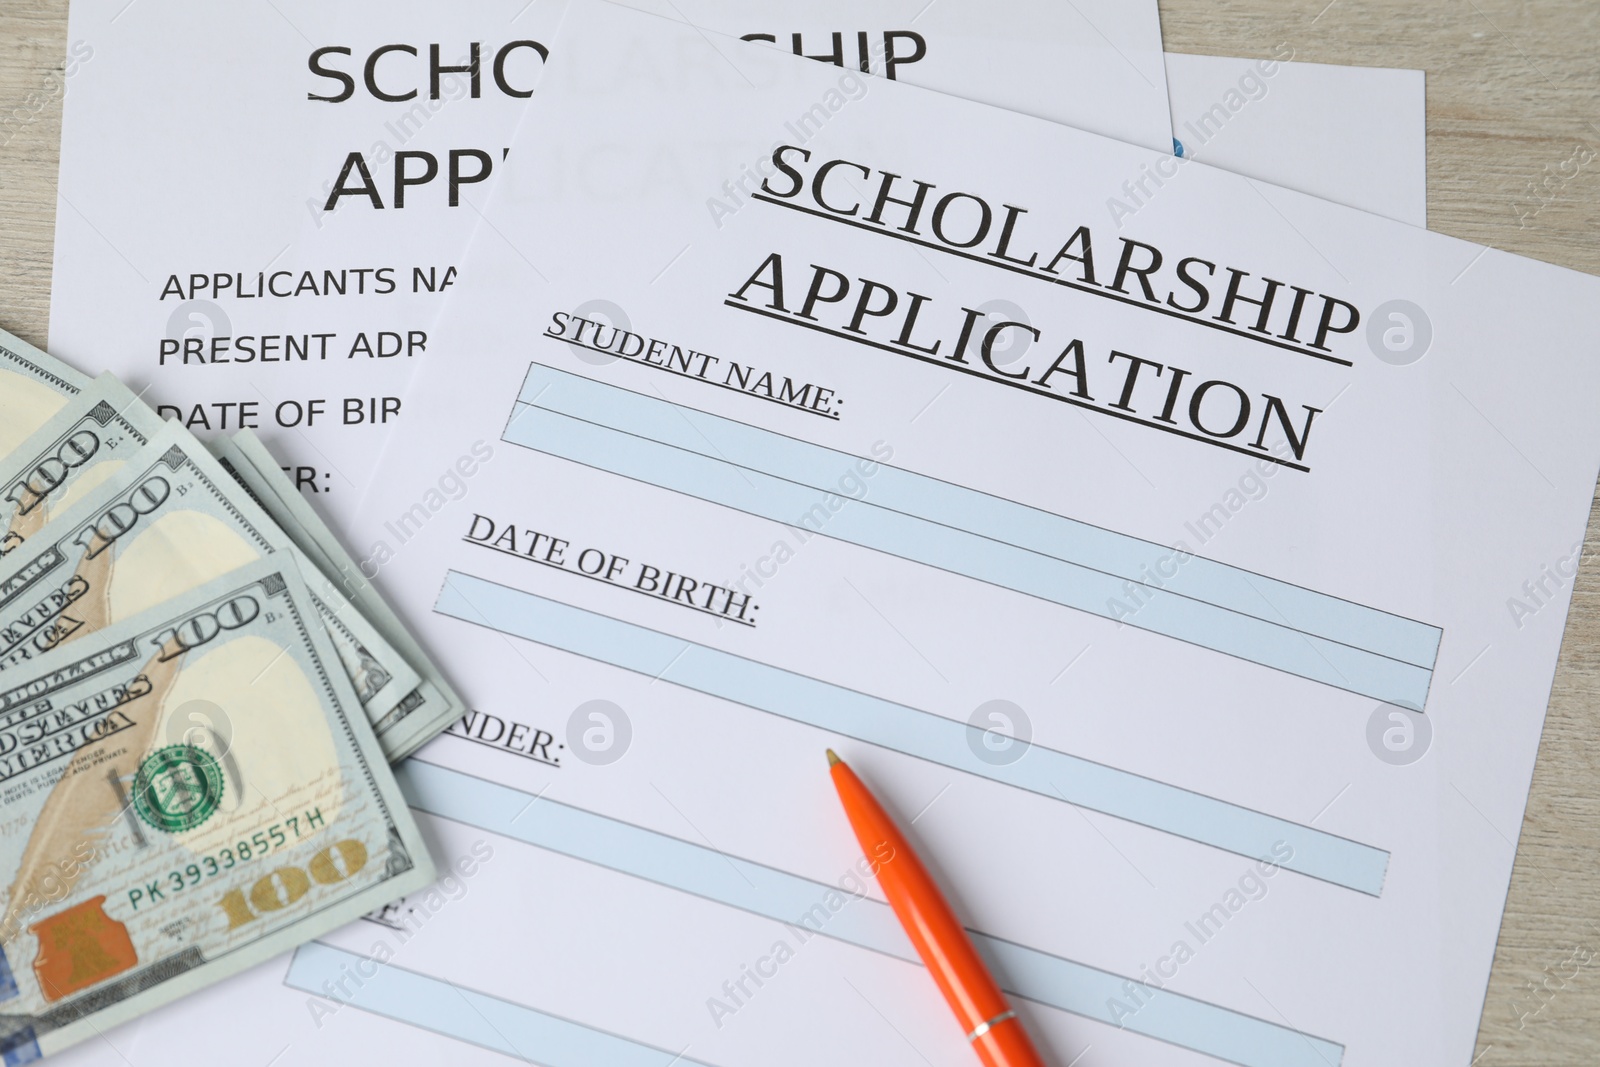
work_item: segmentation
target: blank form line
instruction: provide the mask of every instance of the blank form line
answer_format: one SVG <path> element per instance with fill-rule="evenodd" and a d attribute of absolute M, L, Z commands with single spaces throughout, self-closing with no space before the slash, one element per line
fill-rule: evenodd
<path fill-rule="evenodd" d="M 716 852 L 698 843 L 556 801 L 547 801 L 542 819 L 511 826 L 506 816 L 527 804 L 525 792 L 483 777 L 414 758 L 396 772 L 408 804 L 435 817 L 504 836 L 531 847 L 723 908 L 792 926 L 796 916 L 839 887 L 748 858 Z M 1136 1014 L 1117 1021 L 1109 1015 L 1108 999 L 1125 995 L 1126 976 L 969 928 L 976 945 L 995 965 L 1006 991 L 1021 999 L 1116 1026 L 1145 1037 L 1247 1067 L 1324 1067 L 1326 1056 L 1341 1057 L 1341 1044 L 1287 1028 L 1277 1022 L 1162 989 Z M 851 900 L 851 920 L 826 923 L 811 931 L 834 942 L 918 967 L 919 963 L 887 903 L 867 895 Z M 390 992 L 382 976 L 357 992 L 356 1006 L 473 1041 L 458 1025 L 467 1015 L 427 1023 L 433 1003 L 426 988 Z M 342 951 L 314 942 L 295 955 L 286 985 L 316 991 L 327 972 L 337 974 Z M 582 1039 L 599 1035 L 615 1039 L 614 1055 L 599 1057 L 591 1048 L 574 1062 L 624 1062 L 642 1046 L 607 1032 L 584 1028 Z M 572 1047 L 572 1036 L 559 1031 L 538 1034 L 537 1046 L 554 1050 Z M 511 1004 L 525 1012 L 528 1026 L 574 1025 L 534 1009 Z M 725 864 L 736 863 L 746 879 L 730 879 Z M 505 1026 L 516 1022 L 496 1013 Z"/>
<path fill-rule="evenodd" d="M 1270 857 L 1278 841 L 1293 846 L 1293 858 L 1278 863 L 1282 868 L 1373 896 L 1380 896 L 1390 854 L 1382 849 L 1147 776 L 1038 745 L 1030 746 L 1024 758 L 1003 767 L 982 761 L 970 746 L 973 728 L 964 722 L 470 575 L 451 570 L 433 610 L 437 613 L 637 674 L 758 711 L 1001 784 L 1104 813 L 1151 830 L 1254 859 Z"/>

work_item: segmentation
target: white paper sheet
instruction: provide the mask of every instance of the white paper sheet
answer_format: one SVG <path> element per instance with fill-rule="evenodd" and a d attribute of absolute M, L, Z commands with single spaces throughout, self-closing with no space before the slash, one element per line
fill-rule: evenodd
<path fill-rule="evenodd" d="M 711 1063 L 964 1062 L 969 1054 L 876 903 L 829 898 L 855 855 L 822 770 L 826 744 L 853 759 L 910 822 L 1054 1058 L 1092 1063 L 1457 1063 L 1469 1056 L 1571 586 L 1541 575 L 1571 575 L 1599 462 L 1593 280 L 1197 165 L 1129 213 L 1121 185 L 1159 155 L 901 86 L 875 85 L 786 161 L 766 197 L 720 218 L 705 205 L 723 170 L 681 148 L 705 124 L 765 149 L 784 118 L 834 87 L 831 73 L 752 52 L 722 84 L 687 87 L 671 75 L 713 44 L 671 25 L 581 0 L 520 143 L 566 145 L 562 159 L 515 152 L 440 335 L 482 360 L 471 381 L 423 376 L 412 431 L 396 441 L 366 558 L 455 670 L 479 715 L 463 732 L 551 738 L 558 771 L 467 736 L 440 739 L 408 771 L 412 799 L 423 809 L 493 834 L 513 863 L 542 848 L 540 948 L 561 967 L 498 965 L 471 947 L 500 931 L 413 940 L 407 967 L 351 994 L 356 1005 L 475 1042 L 572 1063 L 582 1047 Z M 570 181 L 570 160 L 594 157 L 674 177 L 628 197 Z M 600 90 L 621 41 L 660 64 L 659 92 L 626 99 Z M 366 949 L 361 930 L 296 957 L 289 984 L 311 991 Z M 418 1014 L 454 982 L 496 999 Z M 917 224 L 906 206 L 872 209 L 883 182 L 902 199 L 930 182 Z M 572 310 L 604 301 L 611 322 L 576 334 Z M 1224 308 L 1224 276 L 1271 308 Z M 1150 294 L 1127 272 L 1161 251 Z M 995 737 L 1027 722 L 1027 746 Z"/>
<path fill-rule="evenodd" d="M 198 1036 L 212 1034 L 261 1051 L 263 1060 L 282 1054 L 279 1063 L 443 1060 L 454 1062 L 472 1053 L 452 1038 L 334 1003 L 284 984 L 289 958 L 239 978 L 160 1014 L 109 1034 L 106 1042 L 84 1047 L 72 1062 L 141 1063 L 152 1057 L 164 1058 L 193 1047 Z M 464 864 L 433 898 L 409 902 L 388 918 L 402 928 L 363 923 L 350 930 L 346 940 L 362 954 L 406 966 L 415 948 L 410 930 L 430 929 L 428 936 L 446 939 L 488 961 L 506 956 L 506 946 L 482 917 L 499 913 L 507 923 L 522 923 L 527 913 L 560 915 L 570 895 L 544 896 L 552 863 L 567 877 L 583 866 L 536 849 L 498 848 L 480 829 L 423 814 L 418 814 L 437 856 Z M 370 965 L 337 957 L 310 954 L 297 965 L 296 980 L 316 987 L 322 979 L 304 968 L 313 965 L 332 966 L 328 978 L 350 992 L 333 994 L 345 999 L 374 981 L 360 976 Z M 1280 95 L 1261 98 L 1258 113 L 1289 124 L 1323 121 L 1319 111 L 1289 114 Z M 824 940 L 808 940 L 806 954 L 823 956 L 841 949 Z M 1375 167 L 1387 166 L 1390 159 L 1359 157 L 1360 135 L 1349 140 L 1350 154 Z M 1369 113 L 1369 125 L 1381 125 L 1390 117 L 1383 108 Z M 1236 149 L 1244 141 L 1219 139 L 1215 150 Z M 551 1046 L 541 1043 L 523 1049 L 537 1058 Z M 503 1041 L 487 1025 L 483 1036 L 489 1044 Z M 446 996 L 459 1009 L 468 991 Z M 524 734 L 519 741 L 526 748 L 541 736 Z M 1350 136 L 1341 126 L 1330 129 L 1328 137 Z M 1420 99 L 1416 100 L 1416 132 L 1421 135 Z M 1247 60 L 1217 60 L 1244 70 Z M 1402 170 L 1390 175 L 1396 183 L 1410 177 Z M 1289 72 L 1306 66 L 1288 63 L 1277 70 Z M 1099 1063 L 1093 1050 L 1081 1063 Z M 1143 1041 L 1129 1045 L 1129 1051 L 1138 1055 Z M 752 920 L 754 930 L 764 930 L 764 921 Z M 1230 155 L 1229 165 L 1240 165 L 1240 158 Z M 716 982 L 740 976 L 715 975 Z M 1181 88 L 1173 107 L 1182 107 Z M 1414 191 L 1421 196 L 1420 173 Z"/>
<path fill-rule="evenodd" d="M 412 367 L 428 358 L 428 331 L 478 217 L 477 211 L 537 78 L 563 8 L 560 0 L 325 5 L 298 0 L 243 8 L 181 0 L 82 0 L 72 6 L 68 36 L 87 51 L 65 108 L 50 340 L 52 350 L 83 365 L 112 370 L 199 432 L 254 425 L 339 527 L 348 524 L 389 430 L 403 419 L 402 398 Z M 1069 5 L 1027 0 L 981 6 L 884 0 L 864 3 L 677 1 L 676 8 L 722 31 L 772 36 L 783 47 L 994 103 L 1160 148 L 1171 142 L 1158 19 L 1154 0 L 1085 0 Z M 702 131 L 702 150 L 722 151 L 716 131 Z M 478 74 L 432 70 L 468 65 L 478 51 Z M 584 180 L 626 182 L 626 176 L 599 172 Z M 733 167 L 728 198 L 744 177 Z"/>
<path fill-rule="evenodd" d="M 1174 135 L 1185 157 L 1419 226 L 1426 226 L 1425 72 L 1388 68 L 1352 67 L 1292 61 L 1293 49 L 1284 44 L 1270 58 L 1254 60 L 1169 53 L 1166 60 Z M 1165 181 L 1176 175 L 1178 166 L 1170 163 L 1155 174 Z M 1138 196 L 1155 195 L 1152 180 Z"/>

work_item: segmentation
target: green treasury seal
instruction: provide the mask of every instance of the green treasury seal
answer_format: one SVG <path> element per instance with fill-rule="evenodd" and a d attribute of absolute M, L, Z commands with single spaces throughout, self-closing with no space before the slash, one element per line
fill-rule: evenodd
<path fill-rule="evenodd" d="M 224 790 L 224 777 L 218 762 L 205 750 L 189 744 L 174 744 L 157 749 L 142 762 L 134 778 L 132 799 L 136 812 L 144 822 L 157 829 L 169 833 L 178 833 L 198 828 L 218 809 Z"/>

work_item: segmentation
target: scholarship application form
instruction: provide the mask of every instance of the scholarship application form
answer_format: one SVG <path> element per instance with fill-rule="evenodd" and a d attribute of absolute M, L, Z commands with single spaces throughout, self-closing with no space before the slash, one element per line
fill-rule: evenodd
<path fill-rule="evenodd" d="M 502 922 L 519 922 L 519 885 L 539 883 L 543 853 L 531 847 L 515 852 L 496 851 L 498 839 L 474 825 L 419 811 L 416 817 L 450 870 L 435 893 L 419 893 L 356 926 L 356 960 L 334 957 L 327 990 L 311 988 L 304 966 L 322 949 L 307 949 L 303 958 L 286 957 L 105 1035 L 73 1052 L 72 1062 L 118 1064 L 164 1060 L 194 1045 L 198 1033 L 213 1033 L 258 1052 L 260 1062 L 329 1063 L 381 1055 L 398 1060 L 424 1055 L 504 1063 L 505 1055 L 460 1044 L 462 998 L 452 991 L 447 999 L 458 1017 L 432 1031 L 414 1028 L 413 1021 L 360 1010 L 359 989 L 377 975 L 385 958 L 403 969 L 414 937 L 452 937 L 448 914 L 470 920 L 463 932 L 487 961 L 503 950 L 481 937 L 483 917 L 502 907 Z M 1173 125 L 1202 121 L 1204 159 L 1218 166 L 1287 184 L 1318 182 L 1327 196 L 1421 224 L 1423 99 L 1420 73 L 1287 62 L 1168 55 Z M 566 743 L 553 735 L 493 725 L 495 717 L 471 718 L 442 745 L 514 739 L 513 748 L 537 758 Z M 592 719 L 580 717 L 592 745 L 606 745 L 605 719 Z M 1294 153 L 1273 151 L 1272 142 L 1315 131 Z M 467 894 L 492 883 L 498 890 L 464 906 Z M 546 1056 L 566 1046 L 541 1044 L 526 1051 Z M 753 989 L 753 979 L 742 975 L 727 977 Z M 1001 746 L 1005 735 L 995 731 L 987 740 Z M 1363 152 L 1364 145 L 1385 145 L 1384 151 Z M 1349 122 L 1350 108 L 1360 109 L 1359 122 Z M 750 966 L 773 967 L 756 956 Z M 507 857 L 520 862 L 498 866 Z"/>
<path fill-rule="evenodd" d="M 611 6 L 579 0 L 493 200 L 439 335 L 479 360 L 471 378 L 424 372 L 360 553 L 461 681 L 475 713 L 406 768 L 410 800 L 456 834 L 495 845 L 481 895 L 373 966 L 369 933 L 354 928 L 296 955 L 286 981 L 316 998 L 329 1035 L 391 1018 L 477 1046 L 550 1061 L 963 1063 L 968 1055 L 857 861 L 821 771 L 829 745 L 864 769 L 915 833 L 1052 1057 L 1089 1063 L 1455 1064 L 1469 1058 L 1562 625 L 1597 468 L 1595 280 L 1194 164 L 1132 204 L 1124 192 L 1159 157 L 1085 133 L 880 81 L 800 138 L 786 124 L 840 92 L 838 73 Z M 722 199 L 728 166 L 688 147 L 708 125 L 745 139 L 763 188 L 737 205 Z M 573 180 L 583 158 L 652 182 L 625 186 Z M 612 88 L 621 56 L 659 80 L 648 94 Z M 734 59 L 717 85 L 687 77 L 717 48 Z"/>
<path fill-rule="evenodd" d="M 113 371 L 197 433 L 255 427 L 338 528 L 346 529 L 390 429 L 404 426 L 404 389 L 415 366 L 439 355 L 429 332 L 441 302 L 459 283 L 459 258 L 480 218 L 478 207 L 505 163 L 515 122 L 534 97 L 565 0 L 482 0 L 444 5 L 417 0 L 219 5 L 190 0 L 82 0 L 72 5 L 68 30 L 73 63 L 64 121 L 50 338 L 52 350 L 84 366 Z M 980 5 L 902 0 L 674 0 L 705 25 L 835 64 L 838 68 L 924 85 L 1158 148 L 1172 144 L 1155 0 L 1008 0 Z M 698 135 L 704 151 L 727 153 L 716 129 Z"/>

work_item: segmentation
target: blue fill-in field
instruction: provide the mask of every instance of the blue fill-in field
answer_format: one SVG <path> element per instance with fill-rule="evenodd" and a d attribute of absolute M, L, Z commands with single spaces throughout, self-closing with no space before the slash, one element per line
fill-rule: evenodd
<path fill-rule="evenodd" d="M 507 441 L 629 478 L 1091 613 L 1379 700 L 1423 709 L 1442 632 L 1436 627 L 1197 556 L 1176 563 L 1173 549 L 963 487 L 534 363 L 503 437 Z M 871 478 L 852 477 L 864 462 L 871 464 Z"/>
<path fill-rule="evenodd" d="M 999 766 L 978 758 L 968 724 L 453 570 L 448 572 L 434 609 L 438 613 L 821 729 L 1120 818 L 1154 829 L 1373 895 L 1381 894 L 1388 860 L 1386 851 L 1180 787 L 1034 744 L 1016 761 Z M 1278 860 L 1286 843 L 1292 851 L 1289 860 Z"/>
<path fill-rule="evenodd" d="M 914 951 L 888 905 L 868 898 L 853 898 L 822 920 L 807 918 L 824 899 L 838 896 L 837 887 L 413 758 L 396 769 L 405 798 L 416 809 L 785 924 L 784 935 L 796 941 L 822 936 L 915 963 Z M 1343 1058 L 1341 1044 L 1154 985 L 1133 985 L 1128 977 L 974 931 L 974 941 L 1004 988 L 1017 996 L 1246 1067 L 1337 1067 Z M 349 995 L 354 1006 L 513 1055 L 537 1054 L 536 1061 L 557 1067 L 591 1063 L 664 1066 L 660 1049 L 412 971 L 381 965 L 376 978 L 360 983 Z M 370 963 L 356 970 L 360 957 L 317 942 L 298 949 L 285 983 L 306 992 L 325 994 L 324 982 L 374 969 Z"/>
<path fill-rule="evenodd" d="M 352 973 L 364 977 L 351 991 L 338 994 L 339 1002 L 479 1046 L 525 1062 L 550 1067 L 590 1067 L 597 1064 L 618 1067 L 710 1067 L 702 1061 L 654 1047 L 477 990 L 390 964 L 381 964 L 339 948 L 313 941 L 297 948 L 284 982 L 291 988 L 326 998 L 330 989 L 349 988 Z"/>

